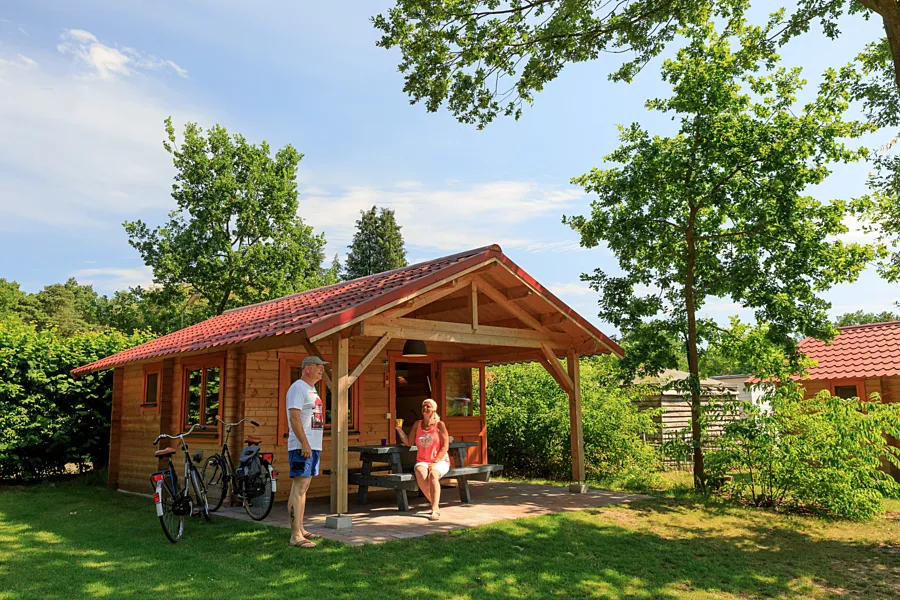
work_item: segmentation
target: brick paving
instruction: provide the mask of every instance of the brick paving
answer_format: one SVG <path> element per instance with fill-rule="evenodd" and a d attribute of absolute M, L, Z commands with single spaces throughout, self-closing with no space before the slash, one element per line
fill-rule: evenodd
<path fill-rule="evenodd" d="M 428 521 L 430 507 L 425 498 L 409 492 L 410 512 L 398 512 L 394 494 L 390 491 L 371 491 L 367 505 L 354 505 L 355 494 L 351 494 L 350 514 L 354 524 L 350 529 L 336 530 L 325 528 L 325 518 L 329 512 L 329 506 L 318 499 L 310 500 L 307 506 L 305 526 L 308 531 L 330 539 L 357 546 L 369 543 L 380 543 L 391 540 L 412 538 L 461 528 L 478 526 L 498 521 L 623 503 L 649 498 L 641 495 L 590 489 L 587 494 L 571 494 L 566 488 L 504 481 L 470 482 L 473 503 L 461 504 L 456 488 L 442 488 L 441 517 L 439 522 Z M 280 502 L 274 506 L 270 515 L 262 523 L 271 526 L 290 528 L 286 503 Z M 222 508 L 215 514 L 250 521 L 241 506 Z"/>

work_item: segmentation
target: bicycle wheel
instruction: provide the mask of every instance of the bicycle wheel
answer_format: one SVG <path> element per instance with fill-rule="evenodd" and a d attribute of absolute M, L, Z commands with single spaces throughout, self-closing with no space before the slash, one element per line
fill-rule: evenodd
<path fill-rule="evenodd" d="M 172 494 L 172 481 L 170 476 L 166 476 L 162 483 L 160 496 L 163 510 L 163 514 L 159 517 L 164 533 L 171 543 L 176 543 L 182 538 L 184 529 L 184 517 L 176 515 L 174 512 L 175 499 Z"/>
<path fill-rule="evenodd" d="M 221 507 L 227 494 L 228 482 L 224 467 L 224 460 L 222 456 L 218 455 L 214 455 L 207 460 L 203 468 L 202 478 L 205 483 L 208 503 L 210 512 L 214 512 Z"/>
<path fill-rule="evenodd" d="M 206 521 L 210 521 L 210 513 L 206 489 L 199 471 L 192 464 L 191 471 L 192 484 L 196 500 L 196 504 L 200 513 Z"/>
<path fill-rule="evenodd" d="M 260 464 L 260 472 L 258 476 L 251 481 L 247 482 L 245 487 L 244 506 L 249 516 L 253 519 L 258 521 L 266 518 L 269 514 L 274 503 L 274 493 L 272 490 L 272 480 L 269 471 L 264 465 Z"/>

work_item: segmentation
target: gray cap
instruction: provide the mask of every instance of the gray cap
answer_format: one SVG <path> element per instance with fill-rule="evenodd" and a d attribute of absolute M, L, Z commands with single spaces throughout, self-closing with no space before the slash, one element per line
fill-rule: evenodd
<path fill-rule="evenodd" d="M 302 360 L 302 367 L 305 367 L 313 365 L 328 365 L 329 363 L 316 356 L 308 356 Z"/>

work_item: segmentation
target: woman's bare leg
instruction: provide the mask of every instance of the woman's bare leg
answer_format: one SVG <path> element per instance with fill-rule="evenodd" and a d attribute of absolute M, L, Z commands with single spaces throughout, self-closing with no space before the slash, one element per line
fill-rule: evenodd
<path fill-rule="evenodd" d="M 425 494 L 426 498 L 431 504 L 432 498 L 430 486 L 430 482 L 428 479 L 428 465 L 419 465 L 415 467 L 415 475 L 419 489 Z"/>
<path fill-rule="evenodd" d="M 441 473 L 432 467 L 429 472 L 429 481 L 431 493 L 431 497 L 429 499 L 432 505 L 432 512 L 435 513 L 439 512 L 440 491 L 441 491 L 440 483 Z"/>

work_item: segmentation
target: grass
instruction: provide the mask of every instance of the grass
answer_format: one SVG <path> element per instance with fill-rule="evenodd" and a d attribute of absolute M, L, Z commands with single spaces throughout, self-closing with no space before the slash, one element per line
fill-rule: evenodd
<path fill-rule="evenodd" d="M 619 491 L 639 493 L 664 498 L 682 498 L 699 496 L 694 490 L 692 473 L 685 471 L 662 471 L 649 473 L 634 473 L 619 477 L 587 482 L 591 488 L 613 491 Z M 525 482 L 557 487 L 568 487 L 569 481 L 515 477 L 505 473 L 497 476 L 492 475 L 491 479 L 515 482 Z"/>
<path fill-rule="evenodd" d="M 895 513 L 869 523 L 833 522 L 810 517 L 788 516 L 696 499 L 659 498 L 628 505 L 496 523 L 479 528 L 358 548 L 326 541 L 314 552 L 287 547 L 287 530 L 220 518 L 208 524 L 191 519 L 182 542 L 174 546 L 165 541 L 149 500 L 96 487 L 60 484 L 0 489 L 0 599 L 54 598 L 391 598 L 663 598 L 900 598 L 900 501 L 889 504 Z"/>

